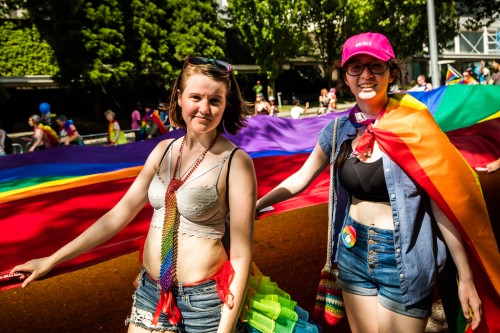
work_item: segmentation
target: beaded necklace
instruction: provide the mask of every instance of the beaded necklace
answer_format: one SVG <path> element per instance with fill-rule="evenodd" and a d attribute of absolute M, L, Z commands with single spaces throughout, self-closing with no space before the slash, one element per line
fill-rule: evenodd
<path fill-rule="evenodd" d="M 159 281 L 163 291 L 169 290 L 176 278 L 177 244 L 177 232 L 179 222 L 176 197 L 175 193 L 193 173 L 203 160 L 208 152 L 212 149 L 219 135 L 217 134 L 206 149 L 198 158 L 183 178 L 175 178 L 180 164 L 182 153 L 186 138 L 184 137 L 179 150 L 179 154 L 177 158 L 172 178 L 168 186 L 165 197 L 165 215 L 162 233 L 161 250 L 161 257 L 162 261 L 160 269 L 160 277 Z"/>

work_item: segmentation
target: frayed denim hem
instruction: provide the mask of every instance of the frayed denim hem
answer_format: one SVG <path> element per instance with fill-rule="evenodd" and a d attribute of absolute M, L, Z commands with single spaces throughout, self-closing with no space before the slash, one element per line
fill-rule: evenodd
<path fill-rule="evenodd" d="M 157 326 L 152 326 L 153 315 L 149 312 L 145 310 L 133 306 L 131 314 L 125 321 L 125 325 L 127 326 L 131 323 L 138 327 L 145 329 L 152 332 L 162 332 L 167 330 L 172 331 L 178 331 L 177 327 L 164 327 L 160 321 Z"/>

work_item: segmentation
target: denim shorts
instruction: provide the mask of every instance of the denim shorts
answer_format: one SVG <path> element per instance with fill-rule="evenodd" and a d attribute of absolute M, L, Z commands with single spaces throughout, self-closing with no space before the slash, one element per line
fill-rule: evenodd
<path fill-rule="evenodd" d="M 173 326 L 169 323 L 165 314 L 161 313 L 158 322 L 156 326 L 152 325 L 153 317 L 160 298 L 161 286 L 155 280 L 151 278 L 147 271 L 143 268 L 137 279 L 137 288 L 133 296 L 134 300 L 130 317 L 126 320 L 126 324 L 130 323 L 148 330 L 155 331 L 163 331 L 168 330 L 182 332 L 201 332 L 205 333 L 217 331 L 221 317 L 223 304 L 216 290 L 216 284 L 214 280 L 209 280 L 193 286 L 186 287 L 181 283 L 177 283 L 172 289 L 178 307 L 182 317 L 177 326 Z"/>
<path fill-rule="evenodd" d="M 339 244 L 338 263 L 339 273 L 337 283 L 342 290 L 353 294 L 365 296 L 373 296 L 378 295 L 378 302 L 386 308 L 397 313 L 412 317 L 421 318 L 430 316 L 432 304 L 432 294 L 412 306 L 405 306 L 403 301 L 398 272 L 392 230 L 376 228 L 361 224 L 348 217 L 347 225 L 351 225 L 356 230 L 356 242 L 353 247 L 347 248 L 341 240 Z"/>

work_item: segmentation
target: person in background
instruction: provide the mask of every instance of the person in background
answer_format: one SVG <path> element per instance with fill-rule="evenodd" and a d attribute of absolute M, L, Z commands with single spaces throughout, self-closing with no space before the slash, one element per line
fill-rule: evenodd
<path fill-rule="evenodd" d="M 263 94 L 259 93 L 260 94 L 257 94 L 255 103 L 254 108 L 254 115 L 272 115 L 272 112 L 270 104 L 266 101 Z"/>
<path fill-rule="evenodd" d="M 159 114 L 160 118 L 161 119 L 164 126 L 167 130 L 171 127 L 170 124 L 168 113 L 168 104 L 163 102 L 160 102 L 158 105 Z"/>
<path fill-rule="evenodd" d="M 141 138 L 143 137 L 149 139 L 154 138 L 167 133 L 168 132 L 163 122 L 160 117 L 160 115 L 158 111 L 153 103 L 148 103 L 145 109 L 146 113 L 143 119 L 141 130 Z"/>
<path fill-rule="evenodd" d="M 328 112 L 336 112 L 337 108 L 337 101 L 336 90 L 335 88 L 331 88 L 327 95 L 329 99 L 328 110 Z"/>
<path fill-rule="evenodd" d="M 260 81 L 258 80 L 257 79 L 256 84 L 252 89 L 255 93 L 256 98 L 259 94 L 261 94 L 263 95 L 263 86 L 262 86 Z"/>
<path fill-rule="evenodd" d="M 446 256 L 445 242 L 457 267 L 460 286 L 459 297 L 465 317 L 474 330 L 481 321 L 481 302 L 476 291 L 474 280 L 462 239 L 456 228 L 420 185 L 399 166 L 406 161 L 407 152 L 380 137 L 378 130 L 420 138 L 416 146 L 428 145 L 428 152 L 419 156 L 419 161 L 434 156 L 447 136 L 440 131 L 426 107 L 408 94 L 389 95 L 392 86 L 401 80 L 401 70 L 389 40 L 382 34 L 369 32 L 353 36 L 344 43 L 341 64 L 341 76 L 358 102 L 350 111 L 349 115 L 339 118 L 336 129 L 334 120 L 321 131 L 318 142 L 307 160 L 299 170 L 257 201 L 257 211 L 292 197 L 303 191 L 330 163 L 334 163 L 334 178 L 330 206 L 332 219 L 333 265 L 339 262 L 337 284 L 342 290 L 348 321 L 352 332 L 400 332 L 421 333 L 425 331 L 427 320 L 431 313 L 433 289 Z M 463 201 L 464 207 L 488 215 L 472 201 L 471 193 L 479 194 L 480 190 L 470 183 L 465 191 L 469 198 Z M 457 152 L 453 151 L 456 167 L 470 173 L 470 168 Z M 417 119 L 430 127 L 414 125 L 411 129 L 406 125 Z M 443 167 L 440 174 L 448 178 L 449 168 Z M 433 226 L 437 223 L 443 237 L 438 237 Z M 445 164 L 438 160 L 437 168 Z M 336 133 L 335 148 L 332 140 Z"/>
<path fill-rule="evenodd" d="M 299 119 L 302 113 L 303 114 L 307 110 L 309 106 L 309 102 L 306 102 L 305 104 L 305 108 L 300 107 L 300 101 L 297 99 L 296 99 L 293 107 L 291 108 L 290 113 L 291 118 L 295 119 Z"/>
<path fill-rule="evenodd" d="M 72 120 L 68 120 L 65 115 L 60 115 L 56 118 L 56 122 L 59 127 L 59 141 L 60 145 L 84 145 L 83 139 L 80 135 L 74 124 Z"/>
<path fill-rule="evenodd" d="M 492 61 L 493 73 L 491 76 L 490 81 L 489 79 L 489 84 L 496 85 L 500 85 L 500 59 L 496 59 Z"/>
<path fill-rule="evenodd" d="M 249 104 L 243 100 L 231 65 L 219 60 L 201 57 L 188 57 L 173 87 L 169 111 L 172 124 L 186 130 L 186 134 L 178 139 L 161 140 L 150 154 L 144 166 L 123 198 L 112 208 L 79 236 L 48 257 L 36 259 L 14 267 L 11 272 L 22 273 L 23 287 L 43 276 L 58 264 L 75 257 L 111 238 L 131 222 L 149 201 L 154 208 L 142 255 L 142 269 L 137 279 L 131 314 L 127 321 L 129 333 L 152 332 L 233 332 L 242 307 L 251 267 L 256 191 L 256 178 L 252 160 L 249 155 L 222 136 L 223 131 L 234 135 L 244 126 L 250 110 Z M 221 241 L 225 231 L 225 222 L 230 217 L 230 246 L 227 253 Z"/>
<path fill-rule="evenodd" d="M 2 128 L 2 124 L 0 122 L 0 156 L 2 156 L 7 155 L 6 146 L 7 135 L 6 131 Z"/>
<path fill-rule="evenodd" d="M 34 132 L 32 138 L 32 143 L 28 151 L 32 152 L 36 150 L 40 150 L 59 146 L 59 140 L 57 135 L 54 130 L 50 127 L 46 125 L 41 124 L 41 117 L 35 114 L 28 118 L 28 124 L 33 128 Z"/>
<path fill-rule="evenodd" d="M 417 92 L 428 91 L 432 90 L 433 88 L 432 84 L 426 81 L 426 76 L 422 74 L 419 74 L 417 78 L 417 83 L 415 86 L 408 90 L 409 91 L 413 91 Z"/>
<path fill-rule="evenodd" d="M 321 89 L 319 99 L 319 106 L 317 114 L 319 115 L 323 115 L 327 113 L 330 100 L 330 98 L 326 95 L 328 95 L 328 91 L 326 88 L 322 88 L 324 89 Z"/>
<path fill-rule="evenodd" d="M 109 123 L 108 126 L 108 144 L 112 146 L 119 145 L 127 143 L 124 133 L 121 129 L 120 125 L 116 119 L 115 120 L 116 114 L 111 110 L 107 110 L 104 114 Z"/>
<path fill-rule="evenodd" d="M 140 141 L 139 133 L 141 128 L 142 116 L 141 114 L 142 106 L 140 103 L 137 103 L 135 109 L 132 111 L 131 116 L 131 128 L 134 132 L 135 136 L 135 142 Z"/>
<path fill-rule="evenodd" d="M 270 96 L 269 98 L 269 102 L 271 110 L 271 116 L 277 117 L 279 112 L 280 112 L 278 106 L 279 105 L 276 105 L 275 97 L 274 96 Z"/>
<path fill-rule="evenodd" d="M 460 82 L 460 84 L 472 85 L 476 85 L 479 84 L 477 80 L 473 77 L 472 69 L 468 69 L 463 72 L 463 78 Z"/>
<path fill-rule="evenodd" d="M 475 68 L 474 72 L 477 76 L 478 78 L 479 84 L 488 84 L 490 77 L 490 71 L 486 65 L 484 60 L 480 60 L 480 65 Z"/>

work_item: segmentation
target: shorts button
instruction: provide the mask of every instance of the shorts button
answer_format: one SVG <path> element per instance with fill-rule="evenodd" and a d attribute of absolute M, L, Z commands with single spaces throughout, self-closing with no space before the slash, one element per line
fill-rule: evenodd
<path fill-rule="evenodd" d="M 405 276 L 404 274 L 400 274 L 399 276 L 402 280 Z"/>

